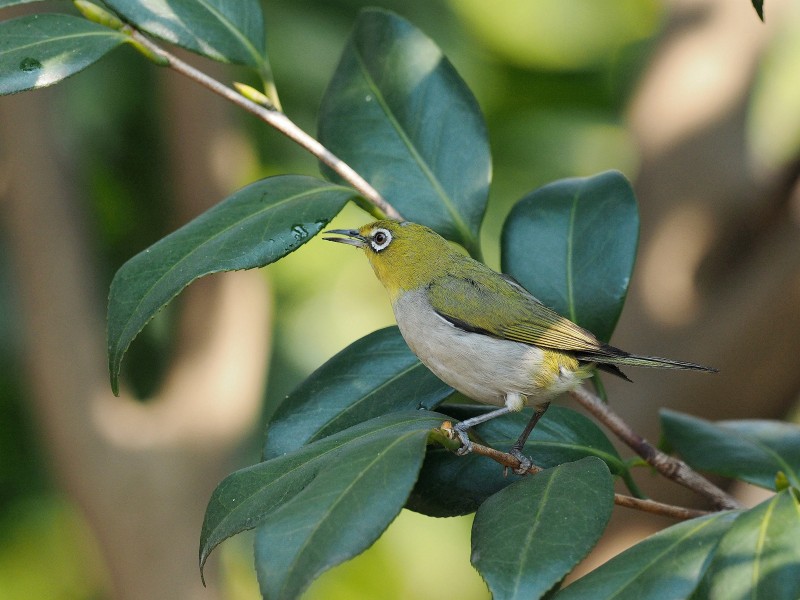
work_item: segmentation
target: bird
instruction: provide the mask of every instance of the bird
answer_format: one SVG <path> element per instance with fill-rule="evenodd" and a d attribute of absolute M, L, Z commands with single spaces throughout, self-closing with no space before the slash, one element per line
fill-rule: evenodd
<path fill-rule="evenodd" d="M 324 232 L 342 237 L 323 237 L 328 241 L 343 243 L 363 250 L 376 276 L 388 292 L 399 331 L 412 352 L 441 380 L 470 399 L 498 408 L 455 424 L 454 430 L 461 443 L 458 454 L 467 454 L 473 449 L 467 430 L 491 419 L 532 406 L 534 414 L 509 452 L 520 462 L 514 472 L 525 473 L 533 462 L 521 452 L 531 432 L 556 397 L 577 387 L 594 373 L 595 367 L 629 380 L 619 367 L 634 366 L 713 372 L 717 370 L 690 362 L 632 354 L 601 341 L 593 334 L 545 305 L 513 278 L 495 271 L 461 252 L 429 227 L 412 222 L 384 219 L 367 224 L 357 229 L 337 229 Z"/>

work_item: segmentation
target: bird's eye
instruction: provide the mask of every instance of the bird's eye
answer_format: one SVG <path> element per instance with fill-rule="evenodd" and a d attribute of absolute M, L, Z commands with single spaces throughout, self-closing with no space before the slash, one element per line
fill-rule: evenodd
<path fill-rule="evenodd" d="M 385 229 L 378 229 L 371 235 L 371 245 L 373 249 L 377 252 L 379 252 L 386 248 L 392 240 L 391 233 Z"/>

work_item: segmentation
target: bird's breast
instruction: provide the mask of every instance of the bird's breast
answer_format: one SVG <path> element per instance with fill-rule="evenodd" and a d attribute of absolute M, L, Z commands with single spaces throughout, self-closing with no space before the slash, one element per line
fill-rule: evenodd
<path fill-rule="evenodd" d="M 542 371 L 546 368 L 545 351 L 537 347 L 476 333 L 468 332 L 455 326 L 438 314 L 431 305 L 423 289 L 406 293 L 395 300 L 393 306 L 399 329 L 410 348 L 425 365 L 446 383 L 472 399 L 483 403 L 502 406 L 508 394 L 519 394 L 527 398 L 527 404 L 540 402 L 558 394 L 562 378 L 567 389 L 575 386 L 570 373 L 555 373 L 553 378 L 542 378 Z M 551 379 L 555 385 L 543 387 L 539 382 Z"/>

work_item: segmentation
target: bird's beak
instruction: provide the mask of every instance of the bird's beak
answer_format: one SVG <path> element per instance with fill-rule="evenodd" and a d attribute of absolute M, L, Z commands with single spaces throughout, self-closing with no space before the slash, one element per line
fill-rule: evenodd
<path fill-rule="evenodd" d="M 347 236 L 342 238 L 338 237 L 324 237 L 323 240 L 337 242 L 351 245 L 359 248 L 363 248 L 367 242 L 367 239 L 356 230 L 330 230 L 323 232 L 326 234 L 337 234 Z"/>

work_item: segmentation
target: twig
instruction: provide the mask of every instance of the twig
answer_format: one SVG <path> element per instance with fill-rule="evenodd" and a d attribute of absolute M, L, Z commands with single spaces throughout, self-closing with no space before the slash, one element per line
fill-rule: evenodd
<path fill-rule="evenodd" d="M 679 520 L 686 520 L 710 514 L 710 512 L 667 504 L 647 499 L 641 499 L 618 493 L 614 493 L 614 501 L 617 505 Z M 515 469 L 520 466 L 520 461 L 512 455 L 472 441 L 472 453 L 487 457 L 508 468 Z M 446 420 L 440 429 L 449 440 L 457 442 L 458 438 L 454 431 L 450 422 Z M 540 467 L 532 464 L 526 472 L 530 474 L 535 474 L 544 470 Z M 445 445 L 449 447 L 450 443 Z"/>
<path fill-rule="evenodd" d="M 660 473 L 666 477 L 698 493 L 712 501 L 715 507 L 722 509 L 734 509 L 742 507 L 735 499 L 690 468 L 687 464 L 680 460 L 663 453 L 635 432 L 599 398 L 581 386 L 569 393 L 598 420 L 602 423 L 620 439 Z"/>
<path fill-rule="evenodd" d="M 133 27 L 126 25 L 123 30 L 134 40 L 167 66 L 182 74 L 254 115 L 292 140 L 328 166 L 354 188 L 368 201 L 379 209 L 389 218 L 402 219 L 400 213 L 388 202 L 362 177 L 358 173 L 319 142 L 299 127 L 281 111 L 261 106 L 193 67 L 159 46 Z"/>

